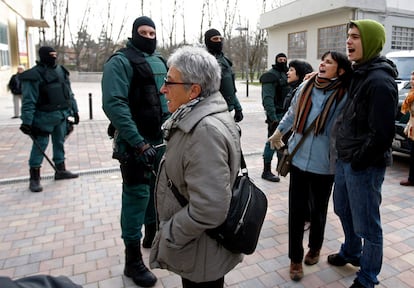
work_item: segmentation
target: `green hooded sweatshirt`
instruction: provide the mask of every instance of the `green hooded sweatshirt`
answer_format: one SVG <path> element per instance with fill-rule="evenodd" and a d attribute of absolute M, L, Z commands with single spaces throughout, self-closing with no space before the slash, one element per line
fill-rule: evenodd
<path fill-rule="evenodd" d="M 374 20 L 366 19 L 361 20 L 355 20 L 349 21 L 357 27 L 360 33 L 363 51 L 363 55 L 362 59 L 359 63 L 365 62 L 379 55 L 383 48 L 386 38 L 385 34 L 385 30 L 382 24 Z"/>

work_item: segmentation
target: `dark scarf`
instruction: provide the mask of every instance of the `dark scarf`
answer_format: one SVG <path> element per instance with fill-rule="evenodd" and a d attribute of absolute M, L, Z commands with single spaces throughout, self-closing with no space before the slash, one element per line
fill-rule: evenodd
<path fill-rule="evenodd" d="M 296 110 L 293 128 L 294 131 L 303 134 L 308 116 L 311 109 L 312 102 L 311 92 L 314 86 L 318 89 L 323 89 L 325 93 L 327 91 L 334 90 L 334 92 L 330 95 L 328 100 L 325 103 L 325 105 L 316 120 L 314 131 L 315 135 L 320 134 L 324 128 L 332 105 L 340 102 L 344 96 L 347 88 L 343 87 L 343 83 L 340 78 L 333 80 L 318 77 L 317 74 L 306 83 L 301 92 L 300 98 L 299 98 Z"/>

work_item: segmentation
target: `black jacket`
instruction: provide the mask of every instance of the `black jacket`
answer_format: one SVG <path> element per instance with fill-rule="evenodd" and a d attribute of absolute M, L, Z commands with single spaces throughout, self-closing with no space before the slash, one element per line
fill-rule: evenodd
<path fill-rule="evenodd" d="M 392 161 L 391 148 L 392 141 L 395 133 L 395 121 L 398 99 L 398 91 L 395 79 L 399 73 L 392 62 L 383 57 L 379 56 L 369 61 L 354 67 L 354 73 L 350 85 L 348 102 L 345 107 L 343 112 L 343 116 L 339 124 L 336 144 L 339 159 L 351 163 L 353 170 L 362 170 L 370 166 L 383 167 L 390 165 Z"/>
<path fill-rule="evenodd" d="M 11 90 L 12 94 L 19 95 L 23 94 L 22 93 L 21 83 L 19 78 L 19 74 L 13 74 L 8 84 L 8 88 Z"/>

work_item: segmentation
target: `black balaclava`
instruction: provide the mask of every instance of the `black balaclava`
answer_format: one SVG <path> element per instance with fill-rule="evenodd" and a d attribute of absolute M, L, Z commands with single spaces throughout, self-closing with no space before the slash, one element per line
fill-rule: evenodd
<path fill-rule="evenodd" d="M 304 61 L 293 59 L 295 60 L 290 61 L 288 66 L 290 67 L 288 68 L 293 67 L 296 71 L 296 75 L 297 75 L 299 79 L 298 80 L 299 84 L 302 82 L 306 74 L 307 74 L 313 71 L 313 70 L 312 66 L 308 63 Z"/>
<path fill-rule="evenodd" d="M 223 47 L 223 43 L 222 41 L 218 42 L 215 42 L 211 41 L 211 37 L 216 36 L 221 36 L 220 32 L 218 30 L 214 29 L 209 29 L 209 30 L 205 32 L 204 39 L 204 41 L 208 51 L 212 54 L 220 54 L 222 51 Z"/>
<path fill-rule="evenodd" d="M 280 53 L 276 55 L 275 60 L 275 65 L 276 69 L 282 72 L 287 72 L 288 70 L 287 62 L 280 62 L 282 63 L 277 62 L 277 61 L 279 57 L 283 57 L 287 58 L 287 57 L 284 53 Z"/>
<path fill-rule="evenodd" d="M 49 67 L 54 67 L 56 64 L 56 57 L 50 55 L 50 52 L 55 52 L 57 51 L 53 48 L 48 46 L 41 46 L 39 50 L 39 54 L 40 62 L 44 64 Z"/>
<path fill-rule="evenodd" d="M 152 39 L 144 37 L 138 34 L 138 27 L 145 25 L 152 27 L 155 29 L 155 25 L 154 23 L 149 17 L 145 16 L 140 16 L 142 17 L 137 18 L 134 22 L 132 30 L 132 36 L 131 41 L 134 46 L 140 50 L 146 53 L 150 54 L 154 53 L 155 49 L 156 49 L 156 38 Z"/>

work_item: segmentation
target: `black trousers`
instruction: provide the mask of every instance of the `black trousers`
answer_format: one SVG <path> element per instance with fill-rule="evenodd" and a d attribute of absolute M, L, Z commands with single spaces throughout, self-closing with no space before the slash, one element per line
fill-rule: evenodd
<path fill-rule="evenodd" d="M 303 242 L 304 230 L 304 225 L 310 209 L 310 220 L 311 224 L 309 234 L 309 239 L 308 248 L 316 250 L 321 249 L 323 241 L 326 222 L 328 204 L 331 193 L 334 180 L 334 175 L 322 175 L 303 171 L 292 165 L 290 172 L 289 201 L 289 257 L 292 262 L 298 263 L 302 262 L 304 254 Z"/>
<path fill-rule="evenodd" d="M 414 141 L 410 140 L 409 141 L 411 145 L 410 151 L 409 168 L 409 175 L 408 179 L 409 181 L 414 183 Z"/>
<path fill-rule="evenodd" d="M 199 283 L 193 282 L 187 279 L 183 278 L 182 277 L 182 282 L 183 288 L 223 288 L 224 286 L 224 277 L 223 277 L 214 281 L 204 282 Z"/>

